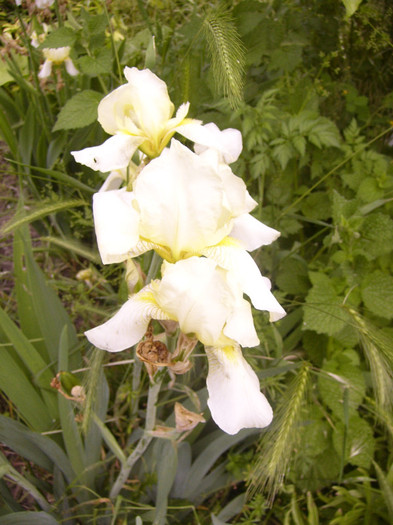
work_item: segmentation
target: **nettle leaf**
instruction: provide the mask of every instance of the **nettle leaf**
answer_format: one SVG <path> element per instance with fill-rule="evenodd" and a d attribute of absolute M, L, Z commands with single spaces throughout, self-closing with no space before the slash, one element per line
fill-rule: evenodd
<path fill-rule="evenodd" d="M 45 48 L 56 48 L 68 46 L 72 46 L 76 39 L 76 35 L 75 30 L 64 26 L 48 34 L 43 43 L 39 47 L 40 49 Z"/>
<path fill-rule="evenodd" d="M 362 289 L 361 287 L 362 296 L 365 306 L 375 315 L 388 319 L 393 319 L 393 277 L 379 270 L 376 270 L 365 278 L 362 283 Z"/>
<path fill-rule="evenodd" d="M 103 94 L 92 90 L 86 90 L 70 98 L 62 109 L 61 109 L 54 127 L 52 131 L 81 128 L 87 126 L 92 123 L 97 119 L 97 108 L 100 101 L 103 97 Z"/>
<path fill-rule="evenodd" d="M 323 372 L 318 379 L 318 389 L 322 399 L 326 406 L 330 408 L 336 417 L 341 420 L 345 419 L 347 410 L 350 416 L 355 414 L 365 395 L 365 382 L 363 374 L 358 365 L 351 363 L 341 363 L 333 359 L 326 362 L 323 367 Z M 347 409 L 344 405 L 344 390 L 347 390 L 348 400 Z"/>
<path fill-rule="evenodd" d="M 349 420 L 347 428 L 344 423 L 338 423 L 332 437 L 334 446 L 338 454 L 342 454 L 345 443 L 344 457 L 345 461 L 357 466 L 369 469 L 374 455 L 375 443 L 372 429 L 368 423 L 358 415 L 353 415 Z"/>
<path fill-rule="evenodd" d="M 337 295 L 330 278 L 324 274 L 315 272 L 310 272 L 309 276 L 313 286 L 306 298 L 306 303 L 304 307 L 304 329 L 316 331 L 318 333 L 333 336 L 342 330 L 348 321 L 348 315 L 342 308 L 343 299 Z"/>
<path fill-rule="evenodd" d="M 358 201 L 354 199 L 350 200 L 346 199 L 335 190 L 334 189 L 331 195 L 332 203 L 332 217 L 335 224 L 340 224 L 342 219 L 343 218 L 348 219 L 358 211 L 359 205 Z"/>
<path fill-rule="evenodd" d="M 93 77 L 102 74 L 110 73 L 112 66 L 112 55 L 110 50 L 104 48 L 98 52 L 97 56 L 94 57 L 86 56 L 81 57 L 78 62 L 80 68 L 83 73 Z"/>
<path fill-rule="evenodd" d="M 387 254 L 391 252 L 393 248 L 393 221 L 387 214 L 376 212 L 366 217 L 360 230 L 361 238 L 359 243 L 367 258 L 370 260 L 381 255 Z"/>

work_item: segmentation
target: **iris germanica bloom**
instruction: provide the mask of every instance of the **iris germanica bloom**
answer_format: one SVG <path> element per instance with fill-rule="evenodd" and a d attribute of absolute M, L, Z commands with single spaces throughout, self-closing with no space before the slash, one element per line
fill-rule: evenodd
<path fill-rule="evenodd" d="M 270 282 L 261 275 L 255 262 L 247 252 L 273 242 L 280 234 L 248 214 L 257 204 L 250 196 L 242 179 L 234 175 L 229 167 L 223 163 L 214 151 L 208 150 L 198 155 L 173 139 L 170 148 L 164 150 L 161 156 L 151 161 L 141 172 L 134 183 L 134 189 L 131 193 L 124 189 L 100 192 L 94 194 L 93 207 L 96 235 L 102 260 L 105 264 L 124 261 L 154 248 L 166 261 L 173 262 L 194 255 L 203 255 L 215 260 L 218 264 L 234 273 L 242 284 L 243 290 L 251 299 L 256 308 L 271 311 L 271 321 L 281 318 L 285 313 L 270 291 Z"/>
<path fill-rule="evenodd" d="M 38 77 L 42 79 L 50 76 L 52 69 L 52 65 L 59 65 L 64 63 L 68 74 L 72 76 L 76 76 L 79 72 L 75 67 L 70 57 L 70 53 L 71 49 L 68 45 L 64 47 L 56 48 L 44 48 L 42 51 L 45 58 L 45 62 L 41 67 Z"/>
<path fill-rule="evenodd" d="M 87 339 L 97 347 L 112 352 L 121 351 L 139 342 L 144 335 L 151 319 L 177 321 L 182 332 L 190 336 L 196 336 L 206 347 L 209 363 L 209 372 L 207 380 L 209 395 L 208 404 L 214 420 L 225 432 L 233 434 L 246 427 L 266 427 L 272 419 L 272 411 L 265 397 L 260 393 L 258 378 L 241 354 L 240 346 L 256 346 L 259 342 L 253 323 L 251 309 L 249 303 L 243 299 L 242 292 L 232 274 L 222 269 L 213 261 L 205 258 L 192 257 L 173 264 L 164 263 L 162 279 L 153 281 L 136 294 L 132 295 L 116 314 L 104 324 L 86 332 Z"/>
<path fill-rule="evenodd" d="M 174 106 L 169 97 L 166 84 L 148 69 L 142 70 L 126 67 L 124 73 L 128 82 L 107 95 L 100 103 L 98 107 L 98 120 L 104 129 L 111 137 L 101 145 L 73 152 L 76 161 L 88 166 L 93 169 L 106 172 L 127 167 L 137 147 L 150 158 L 156 157 L 161 153 L 176 131 L 186 137 L 197 127 L 201 127 L 201 122 L 190 118 L 186 118 L 190 103 L 181 104 L 173 118 Z M 182 127 L 187 125 L 184 132 Z"/>
<path fill-rule="evenodd" d="M 227 344 L 229 339 L 243 346 L 256 346 L 259 342 L 253 323 L 251 307 L 245 299 L 237 281 L 231 273 L 222 269 L 213 261 L 202 257 L 191 257 L 173 264 L 164 262 L 162 271 L 163 275 L 161 280 L 154 280 L 139 292 L 131 297 L 112 318 L 102 325 L 87 331 L 86 336 L 96 347 L 113 352 L 121 351 L 138 343 L 145 333 L 151 319 L 178 321 L 182 333 L 194 335 L 204 344 L 210 346 Z"/>

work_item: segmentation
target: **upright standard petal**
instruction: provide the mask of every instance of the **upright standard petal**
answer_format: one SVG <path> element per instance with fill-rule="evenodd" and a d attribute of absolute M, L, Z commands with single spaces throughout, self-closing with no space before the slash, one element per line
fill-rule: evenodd
<path fill-rule="evenodd" d="M 209 396 L 208 405 L 214 420 L 221 429 L 229 434 L 235 434 L 244 428 L 264 428 L 271 423 L 273 416 L 273 411 L 265 397 L 261 392 L 258 377 L 243 357 L 239 345 L 221 347 L 206 347 L 209 364 L 209 370 L 207 378 L 207 385 Z"/>
<path fill-rule="evenodd" d="M 232 228 L 231 220 L 233 215 L 226 198 L 225 191 L 221 178 L 210 164 L 205 162 L 176 140 L 172 140 L 170 149 L 164 150 L 160 157 L 153 160 L 144 168 L 135 181 L 134 191 L 139 207 L 141 219 L 140 224 L 140 233 L 143 238 L 160 245 L 169 247 L 173 254 L 173 261 L 183 257 L 187 254 L 199 253 L 202 248 L 218 243 Z"/>

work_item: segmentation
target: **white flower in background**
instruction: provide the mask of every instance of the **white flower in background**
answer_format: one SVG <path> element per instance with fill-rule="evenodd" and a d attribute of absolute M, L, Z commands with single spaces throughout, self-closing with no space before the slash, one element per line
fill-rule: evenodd
<path fill-rule="evenodd" d="M 150 158 L 158 157 L 172 137 L 176 132 L 202 145 L 212 147 L 220 151 L 224 158 L 231 159 L 238 156 L 241 150 L 241 135 L 239 131 L 229 129 L 224 132 L 204 126 L 198 120 L 186 118 L 190 103 L 181 104 L 173 118 L 174 106 L 169 97 L 166 84 L 148 69 L 142 70 L 126 67 L 124 73 L 128 82 L 107 95 L 100 103 L 98 107 L 98 120 L 106 132 L 113 136 L 101 145 L 83 149 L 72 153 L 77 161 L 95 170 L 106 172 L 117 169 L 126 168 L 134 153 L 138 148 Z"/>
<path fill-rule="evenodd" d="M 35 0 L 35 4 L 37 8 L 42 9 L 44 9 L 53 5 L 55 0 Z"/>
<path fill-rule="evenodd" d="M 213 418 L 219 427 L 228 434 L 235 434 L 243 428 L 264 428 L 271 423 L 273 416 L 272 409 L 264 395 L 260 391 L 260 386 L 258 377 L 244 358 L 238 345 L 234 344 L 220 347 L 205 347 L 208 358 L 209 368 L 207 379 L 207 386 L 209 397 L 207 402 Z"/>
<path fill-rule="evenodd" d="M 41 67 L 38 77 L 42 79 L 49 77 L 52 71 L 52 65 L 59 65 L 63 63 L 65 64 L 66 70 L 71 76 L 76 76 L 79 72 L 75 67 L 70 57 L 70 53 L 71 49 L 68 45 L 64 47 L 56 48 L 44 48 L 42 51 L 45 58 L 45 62 Z"/>
<path fill-rule="evenodd" d="M 242 291 L 230 272 L 222 269 L 213 261 L 205 258 L 192 257 L 173 264 L 163 263 L 162 280 L 154 280 L 139 292 L 131 296 L 115 315 L 105 323 L 86 332 L 87 339 L 98 348 L 112 352 L 118 352 L 126 349 L 139 342 L 144 335 L 151 319 L 177 321 L 183 334 L 196 336 L 203 344 L 210 346 L 225 346 L 234 341 L 243 346 L 257 346 L 259 341 L 254 327 L 250 304 L 243 297 Z"/>

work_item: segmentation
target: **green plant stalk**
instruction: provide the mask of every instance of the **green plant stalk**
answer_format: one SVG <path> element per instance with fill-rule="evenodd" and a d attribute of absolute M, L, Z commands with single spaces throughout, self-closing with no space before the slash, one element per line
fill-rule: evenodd
<path fill-rule="evenodd" d="M 157 400 L 161 385 L 162 379 L 149 386 L 148 398 L 147 403 L 146 413 L 145 432 L 136 447 L 123 465 L 117 478 L 110 492 L 110 499 L 114 499 L 118 496 L 134 465 L 143 454 L 154 437 L 148 434 L 149 431 L 153 430 L 155 424 L 157 405 L 156 407 Z"/>

